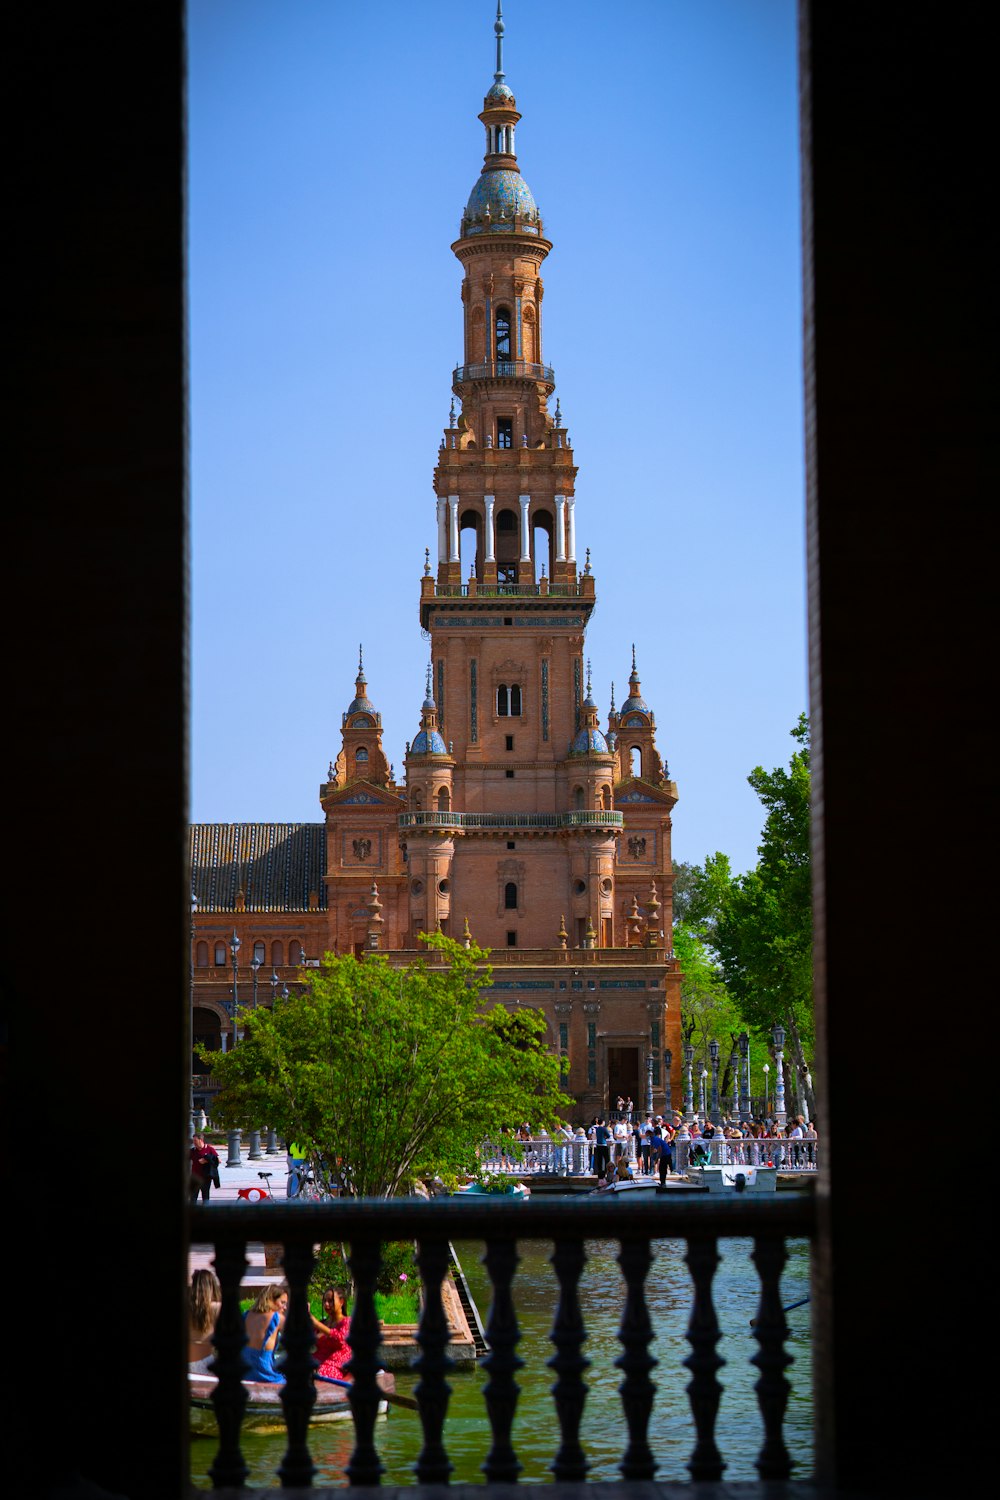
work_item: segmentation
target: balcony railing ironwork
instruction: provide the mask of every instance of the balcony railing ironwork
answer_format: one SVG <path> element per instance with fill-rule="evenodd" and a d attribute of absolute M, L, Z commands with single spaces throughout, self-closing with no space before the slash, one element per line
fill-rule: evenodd
<path fill-rule="evenodd" d="M 602 828 L 616 830 L 623 828 L 624 816 L 621 812 L 597 810 L 575 810 L 570 812 L 554 813 L 499 812 L 495 813 L 462 813 L 446 811 L 415 811 L 398 815 L 399 829 L 426 828 L 459 829 L 501 829 L 512 828 L 535 829 L 555 829 L 567 827 Z"/>
<path fill-rule="evenodd" d="M 449 1330 L 442 1297 L 451 1240 L 484 1240 L 493 1299 L 486 1332 L 488 1380 L 483 1393 L 492 1444 L 483 1466 L 487 1485 L 514 1482 L 521 1467 L 512 1441 L 520 1333 L 511 1289 L 519 1240 L 554 1240 L 553 1396 L 561 1441 L 550 1465 L 556 1481 L 584 1482 L 589 1464 L 580 1440 L 587 1392 L 584 1378 L 586 1329 L 577 1294 L 589 1239 L 617 1240 L 626 1290 L 620 1331 L 621 1400 L 628 1441 L 618 1467 L 625 1481 L 653 1479 L 659 1464 L 647 1435 L 657 1386 L 650 1377 L 656 1363 L 648 1349 L 655 1334 L 644 1291 L 655 1239 L 684 1239 L 692 1282 L 687 1389 L 697 1437 L 687 1465 L 692 1481 L 720 1481 L 727 1464 L 715 1441 L 716 1414 L 722 1393 L 716 1345 L 722 1334 L 711 1295 L 720 1238 L 751 1237 L 761 1294 L 754 1323 L 756 1388 L 765 1436 L 755 1464 L 763 1482 L 788 1480 L 792 1464 L 782 1431 L 790 1384 L 783 1373 L 790 1362 L 780 1283 L 788 1238 L 815 1236 L 815 1206 L 811 1195 L 784 1193 L 758 1197 L 701 1196 L 680 1202 L 667 1194 L 628 1198 L 565 1198 L 512 1205 L 503 1198 L 364 1200 L 311 1204 L 209 1205 L 191 1209 L 191 1240 L 215 1246 L 215 1266 L 223 1290 L 215 1335 L 217 1386 L 213 1399 L 221 1438 L 211 1472 L 214 1487 L 241 1486 L 249 1473 L 239 1442 L 245 1394 L 242 1386 L 240 1288 L 249 1240 L 281 1244 L 289 1294 L 283 1403 L 289 1444 L 279 1471 L 282 1486 L 310 1486 L 315 1471 L 308 1445 L 309 1418 L 315 1400 L 308 1284 L 317 1242 L 349 1243 L 349 1264 L 356 1291 L 350 1334 L 355 1445 L 345 1473 L 349 1485 L 378 1485 L 383 1468 L 373 1438 L 381 1392 L 377 1383 L 379 1331 L 374 1298 L 383 1242 L 415 1239 L 425 1298 L 419 1327 L 416 1396 L 424 1441 L 414 1474 L 418 1484 L 447 1484 L 452 1467 L 442 1436 L 449 1399 Z M 682 1372 L 667 1369 L 664 1388 L 677 1401 Z"/>
<path fill-rule="evenodd" d="M 453 384 L 460 384 L 488 378 L 524 378 L 554 385 L 554 372 L 552 367 L 520 360 L 508 360 L 493 360 L 455 367 L 453 374 Z"/>
<path fill-rule="evenodd" d="M 570 583 L 546 583 L 545 587 L 535 583 L 513 584 L 483 584 L 477 582 L 473 589 L 468 584 L 452 585 L 436 585 L 434 592 L 434 597 L 473 598 L 489 599 L 509 597 L 526 598 L 577 598 L 585 596 L 582 582 L 578 580 Z"/>

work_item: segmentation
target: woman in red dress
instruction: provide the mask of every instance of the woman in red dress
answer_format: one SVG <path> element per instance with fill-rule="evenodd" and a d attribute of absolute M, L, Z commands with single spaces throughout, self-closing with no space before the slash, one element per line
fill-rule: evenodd
<path fill-rule="evenodd" d="M 312 1318 L 316 1339 L 315 1357 L 319 1363 L 315 1373 L 317 1379 L 331 1381 L 344 1381 L 350 1378 L 343 1371 L 351 1356 L 351 1350 L 348 1342 L 351 1320 L 346 1313 L 347 1288 L 343 1286 L 332 1286 L 325 1290 L 323 1296 L 323 1311 L 326 1322 Z"/>

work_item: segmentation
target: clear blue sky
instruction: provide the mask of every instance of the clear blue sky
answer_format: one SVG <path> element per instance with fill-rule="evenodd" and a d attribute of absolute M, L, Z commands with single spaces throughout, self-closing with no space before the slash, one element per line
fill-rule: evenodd
<path fill-rule="evenodd" d="M 192 817 L 198 821 L 319 821 L 318 787 L 339 747 L 340 716 L 352 696 L 359 640 L 396 775 L 419 722 L 427 654 L 416 611 L 425 546 L 437 546 L 432 472 L 450 401 L 450 371 L 461 355 L 461 268 L 449 249 L 483 160 L 483 129 L 476 117 L 494 72 L 493 0 L 294 0 L 189 0 L 189 230 L 192 532 Z M 787 734 L 806 702 L 800 229 L 795 0 L 505 0 L 505 71 L 521 112 L 517 156 L 555 247 L 546 262 L 543 340 L 577 459 L 577 554 L 590 546 L 598 600 L 586 644 L 603 718 L 613 679 L 619 704 L 627 689 L 631 644 L 680 800 L 674 815 L 674 857 L 695 862 L 721 848 L 741 870 L 754 864 L 762 811 L 745 778 L 754 765 L 786 764 L 794 745 Z"/>

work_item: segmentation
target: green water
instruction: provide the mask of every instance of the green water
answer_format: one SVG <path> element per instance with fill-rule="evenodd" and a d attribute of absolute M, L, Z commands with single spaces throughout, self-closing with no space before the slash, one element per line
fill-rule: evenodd
<path fill-rule="evenodd" d="M 727 1362 L 718 1375 L 724 1388 L 715 1435 L 726 1463 L 725 1480 L 756 1480 L 754 1463 L 763 1438 L 754 1385 L 759 1373 L 747 1360 L 758 1349 L 749 1324 L 757 1308 L 758 1283 L 747 1240 L 727 1240 L 714 1282 L 713 1296 L 723 1336 L 717 1350 Z M 684 1336 L 690 1313 L 691 1288 L 681 1241 L 659 1241 L 645 1290 L 656 1337 L 649 1349 L 660 1365 L 651 1374 L 657 1389 L 648 1436 L 663 1480 L 688 1480 L 686 1464 L 695 1440 L 686 1392 L 689 1375 L 681 1363 L 691 1350 Z M 549 1340 L 559 1288 L 549 1262 L 551 1244 L 524 1242 L 513 1290 L 522 1337 L 517 1351 L 525 1363 L 517 1378 L 521 1389 L 513 1436 L 525 1483 L 551 1481 L 550 1465 L 559 1445 L 558 1425 L 550 1392 L 554 1377 L 544 1364 L 555 1351 Z M 580 1284 L 580 1300 L 589 1337 L 583 1349 L 592 1363 L 585 1376 L 589 1389 L 581 1431 L 592 1479 L 617 1479 L 627 1433 L 618 1392 L 623 1377 L 613 1362 L 623 1352 L 616 1336 L 624 1300 L 624 1284 L 610 1243 L 596 1240 L 587 1244 L 588 1259 Z M 454 1468 L 452 1481 L 482 1482 L 481 1467 L 491 1444 L 482 1392 L 487 1372 L 478 1367 L 451 1373 L 452 1392 L 444 1438 Z M 812 1469 L 812 1408 L 808 1305 L 788 1312 L 791 1392 L 786 1415 L 785 1439 L 795 1463 L 794 1477 L 808 1479 Z M 418 1414 L 395 1408 L 377 1424 L 376 1437 L 386 1484 L 408 1484 L 422 1443 Z M 347 1422 L 309 1432 L 317 1484 L 342 1485 L 353 1444 L 353 1425 Z M 242 1444 L 251 1486 L 272 1486 L 286 1446 L 283 1436 L 246 1436 Z M 781 1292 L 786 1305 L 809 1295 L 809 1246 L 805 1240 L 790 1241 Z M 490 1302 L 490 1281 L 479 1261 L 482 1245 L 458 1244 L 456 1250 L 485 1324 Z M 192 1480 L 207 1488 L 216 1441 L 192 1439 Z M 411 1395 L 417 1377 L 397 1372 L 397 1391 Z"/>

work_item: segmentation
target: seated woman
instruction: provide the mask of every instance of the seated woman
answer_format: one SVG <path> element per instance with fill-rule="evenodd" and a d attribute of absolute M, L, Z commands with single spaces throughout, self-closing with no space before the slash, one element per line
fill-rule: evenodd
<path fill-rule="evenodd" d="M 218 1279 L 210 1269 L 198 1269 L 193 1274 L 189 1291 L 189 1371 L 196 1373 L 211 1373 L 210 1365 L 214 1355 L 213 1334 L 221 1303 L 221 1289 Z"/>
<path fill-rule="evenodd" d="M 278 1283 L 272 1283 L 260 1291 L 252 1307 L 245 1316 L 244 1322 L 247 1341 L 241 1352 L 244 1380 L 271 1383 L 284 1383 L 285 1377 L 273 1367 L 274 1353 L 280 1331 L 284 1324 L 287 1311 L 288 1295 L 287 1287 Z"/>
<path fill-rule="evenodd" d="M 326 1288 L 323 1295 L 323 1310 L 326 1323 L 312 1316 L 312 1321 L 316 1337 L 315 1357 L 319 1365 L 314 1373 L 317 1380 L 330 1381 L 342 1381 L 349 1378 L 343 1370 L 352 1355 L 348 1340 L 351 1323 L 350 1316 L 346 1314 L 347 1287 L 340 1285 Z"/>

